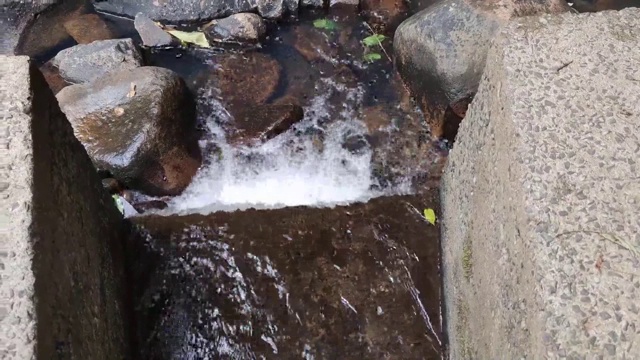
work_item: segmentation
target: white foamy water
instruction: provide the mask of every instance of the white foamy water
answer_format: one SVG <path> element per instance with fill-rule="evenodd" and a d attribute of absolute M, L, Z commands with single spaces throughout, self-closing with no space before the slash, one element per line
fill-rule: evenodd
<path fill-rule="evenodd" d="M 355 111 L 361 104 L 363 92 L 360 88 L 350 89 L 329 79 L 320 82 L 320 93 L 305 110 L 305 118 L 288 132 L 256 147 L 233 147 L 226 143 L 220 124 L 228 120 L 228 115 L 211 90 L 200 96 L 200 101 L 206 100 L 214 112 L 207 124 L 211 137 L 203 143 L 205 149 L 207 142 L 215 143 L 220 149 L 219 155 L 203 154 L 212 160 L 200 170 L 183 194 L 173 199 L 161 213 L 209 213 L 220 210 L 227 211 L 250 208 L 275 208 L 304 205 L 309 206 L 328 206 L 366 200 L 383 194 L 370 190 L 374 182 L 371 171 L 372 152 L 368 147 L 352 152 L 343 147 L 344 137 L 363 135 L 366 130 L 363 124 L 357 119 Z M 340 108 L 332 108 L 327 100 L 337 92 L 346 94 L 346 100 Z M 309 132 L 322 133 L 322 142 L 312 136 Z"/>

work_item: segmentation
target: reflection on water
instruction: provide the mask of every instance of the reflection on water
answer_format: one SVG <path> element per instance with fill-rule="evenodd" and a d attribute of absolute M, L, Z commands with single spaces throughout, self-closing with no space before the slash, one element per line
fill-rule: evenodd
<path fill-rule="evenodd" d="M 437 193 L 425 200 L 415 197 L 388 197 L 375 199 L 367 203 L 332 209 L 295 208 L 162 218 L 154 216 L 134 219 L 147 230 L 135 254 L 139 322 L 144 325 L 138 330 L 145 359 L 438 359 L 441 351 L 440 286 L 438 271 L 439 252 L 437 228 L 428 224 L 416 210 L 428 206 L 434 207 Z"/>

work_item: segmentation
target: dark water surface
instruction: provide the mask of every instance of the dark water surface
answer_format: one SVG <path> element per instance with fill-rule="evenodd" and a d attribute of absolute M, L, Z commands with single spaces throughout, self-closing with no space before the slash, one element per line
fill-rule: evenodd
<path fill-rule="evenodd" d="M 427 206 L 437 209 L 437 194 L 426 194 L 421 196 L 399 196 L 374 199 L 367 203 L 335 208 L 295 208 L 173 217 L 147 216 L 133 220 L 144 229 L 142 237 L 131 241 L 137 248 L 132 250 L 139 326 L 138 333 L 143 359 L 437 359 L 441 357 L 442 323 L 440 307 L 439 252 L 438 228 L 427 223 L 418 213 Z"/>

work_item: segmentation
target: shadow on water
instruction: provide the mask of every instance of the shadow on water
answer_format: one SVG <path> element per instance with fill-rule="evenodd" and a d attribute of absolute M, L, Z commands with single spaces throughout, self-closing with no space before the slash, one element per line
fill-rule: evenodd
<path fill-rule="evenodd" d="M 442 336 L 441 332 L 438 228 L 428 224 L 417 209 L 437 206 L 437 195 L 433 195 L 377 198 L 367 203 L 329 209 L 292 208 L 170 217 L 148 216 L 133 220 L 144 229 L 141 238 L 132 241 L 139 246 L 133 252 L 138 303 L 139 339 L 145 359 L 440 359 Z"/>

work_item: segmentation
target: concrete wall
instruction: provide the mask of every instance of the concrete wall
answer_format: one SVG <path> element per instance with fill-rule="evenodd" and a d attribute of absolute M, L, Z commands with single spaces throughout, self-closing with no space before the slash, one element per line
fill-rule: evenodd
<path fill-rule="evenodd" d="M 446 316 L 451 359 L 473 359 L 640 358 L 640 18 L 640 9 L 629 9 L 618 12 L 522 18 L 509 24 L 495 39 L 488 56 L 487 65 L 479 90 L 461 127 L 443 177 L 443 251 Z"/>
<path fill-rule="evenodd" d="M 0 56 L 0 142 L 0 202 L 2 208 L 0 226 L 0 359 L 128 359 L 129 344 L 126 332 L 128 307 L 125 301 L 123 243 L 126 233 L 121 217 L 107 193 L 102 190 L 100 181 L 85 150 L 75 138 L 71 128 L 39 71 L 31 65 L 28 58 Z"/>

